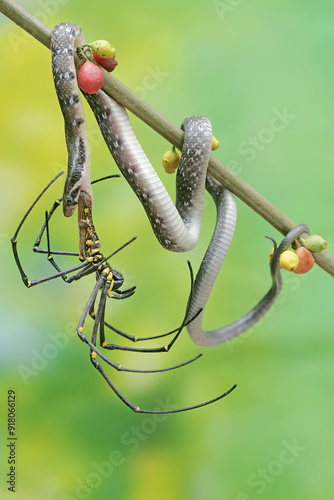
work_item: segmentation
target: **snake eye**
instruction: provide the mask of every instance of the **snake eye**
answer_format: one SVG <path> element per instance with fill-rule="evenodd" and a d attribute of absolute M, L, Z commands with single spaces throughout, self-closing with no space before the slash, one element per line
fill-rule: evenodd
<path fill-rule="evenodd" d="M 66 196 L 65 200 L 67 206 L 75 205 L 77 203 L 77 199 L 80 191 L 80 187 L 78 187 L 72 190 L 70 195 Z"/>
<path fill-rule="evenodd" d="M 68 206 L 72 205 L 74 201 L 72 197 L 68 196 L 69 197 L 66 197 L 65 201 Z"/>

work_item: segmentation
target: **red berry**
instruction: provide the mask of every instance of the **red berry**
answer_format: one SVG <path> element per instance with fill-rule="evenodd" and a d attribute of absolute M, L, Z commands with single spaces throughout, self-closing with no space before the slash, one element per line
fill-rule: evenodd
<path fill-rule="evenodd" d="M 314 258 L 311 252 L 306 248 L 302 246 L 300 246 L 295 252 L 297 255 L 299 259 L 299 264 L 298 266 L 294 272 L 298 274 L 302 274 L 308 272 L 313 266 L 314 262 Z"/>
<path fill-rule="evenodd" d="M 81 89 L 86 93 L 90 94 L 94 94 L 102 87 L 104 79 L 103 73 L 101 69 L 93 63 L 87 60 L 80 68 L 78 74 L 78 83 Z"/>
<path fill-rule="evenodd" d="M 112 58 L 104 58 L 99 56 L 94 53 L 93 52 L 93 57 L 96 62 L 109 72 L 112 72 L 118 64 L 117 60 L 115 58 L 111 59 Z"/>

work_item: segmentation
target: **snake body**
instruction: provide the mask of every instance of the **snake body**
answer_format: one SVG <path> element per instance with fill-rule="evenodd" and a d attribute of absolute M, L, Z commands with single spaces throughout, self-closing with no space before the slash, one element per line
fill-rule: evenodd
<path fill-rule="evenodd" d="M 136 194 L 145 210 L 155 235 L 162 246 L 170 251 L 184 252 L 193 248 L 198 241 L 203 215 L 206 172 L 211 149 L 212 137 L 211 123 L 208 119 L 196 116 L 186 118 L 181 126 L 185 131 L 185 138 L 176 180 L 176 205 L 173 202 L 142 148 L 134 132 L 126 110 L 101 90 L 92 95 L 84 94 L 95 116 L 106 143 L 118 167 Z"/>
<path fill-rule="evenodd" d="M 68 153 L 68 165 L 63 198 L 63 210 L 65 216 L 71 216 L 76 208 L 81 190 L 88 194 L 92 200 L 93 196 L 91 187 L 90 168 L 90 154 L 85 116 L 77 80 L 74 59 L 74 53 L 77 47 L 87 42 L 79 26 L 69 23 L 61 23 L 54 27 L 51 38 L 52 69 L 55 87 L 61 109 L 64 117 L 66 141 Z"/>
<path fill-rule="evenodd" d="M 260 319 L 273 304 L 282 286 L 280 274 L 279 255 L 307 226 L 300 226 L 288 234 L 275 253 L 271 263 L 272 286 L 259 304 L 237 321 L 218 329 L 206 332 L 202 329 L 202 316 L 213 286 L 231 243 L 236 223 L 236 205 L 233 195 L 219 183 L 208 175 L 207 171 L 212 141 L 211 123 L 207 118 L 196 116 L 186 118 L 181 126 L 185 133 L 181 159 L 176 178 L 176 205 L 172 200 L 143 150 L 134 132 L 125 108 L 112 99 L 102 89 L 92 95 L 82 92 L 93 111 L 105 141 L 117 165 L 139 199 L 148 217 L 155 235 L 162 246 L 170 251 L 183 252 L 192 249 L 198 241 L 203 215 L 205 187 L 213 198 L 217 209 L 216 226 L 207 251 L 195 280 L 193 293 L 190 298 L 188 321 L 202 309 L 201 313 L 187 325 L 188 331 L 194 343 L 205 346 L 220 344 L 238 335 L 249 328 Z M 64 118 L 68 153 L 68 169 L 63 198 L 65 216 L 72 216 L 81 190 L 85 192 L 92 198 L 90 183 L 90 156 L 83 108 L 79 95 L 73 55 L 77 47 L 86 43 L 80 27 L 70 23 L 61 23 L 54 28 L 51 39 L 52 65 L 56 90 Z"/>

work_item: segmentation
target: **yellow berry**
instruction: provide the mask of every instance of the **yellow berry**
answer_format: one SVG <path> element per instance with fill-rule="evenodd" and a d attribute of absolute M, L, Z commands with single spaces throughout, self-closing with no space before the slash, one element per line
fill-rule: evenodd
<path fill-rule="evenodd" d="M 163 165 L 166 172 L 167 173 L 174 173 L 177 168 L 179 164 L 180 158 L 180 156 L 173 145 L 172 149 L 169 150 L 163 155 L 162 160 L 162 165 Z"/>
<path fill-rule="evenodd" d="M 212 145 L 211 149 L 214 150 L 218 149 L 219 147 L 219 142 L 213 135 L 212 140 Z"/>
<path fill-rule="evenodd" d="M 299 264 L 299 259 L 295 252 L 291 251 L 292 250 L 288 250 L 283 252 L 280 256 L 280 264 L 282 268 L 292 272 L 296 270 Z"/>
<path fill-rule="evenodd" d="M 270 261 L 274 253 L 275 249 L 274 247 L 270 250 L 269 255 L 269 256 Z"/>
<path fill-rule="evenodd" d="M 112 47 L 110 43 L 108 41 L 104 40 L 98 40 L 88 44 L 89 46 L 96 55 L 103 58 L 108 58 L 112 59 L 114 58 L 116 53 L 116 49 Z"/>

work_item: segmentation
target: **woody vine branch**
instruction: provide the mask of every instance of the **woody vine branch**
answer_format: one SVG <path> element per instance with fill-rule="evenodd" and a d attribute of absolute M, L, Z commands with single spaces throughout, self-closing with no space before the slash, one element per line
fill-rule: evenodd
<path fill-rule="evenodd" d="M 284 235 L 297 225 L 294 222 L 238 176 L 213 155 L 211 154 L 208 170 L 209 174 L 217 180 L 268 222 L 275 228 Z M 182 149 L 184 134 L 182 130 L 157 111 L 109 73 L 104 70 L 104 81 L 103 90 L 130 111 L 179 149 Z M 46 47 L 50 48 L 51 29 L 41 22 L 13 0 L 0 0 L 0 11 Z M 334 276 L 334 256 L 324 250 L 319 254 L 314 254 L 315 262 L 330 275 Z"/>

